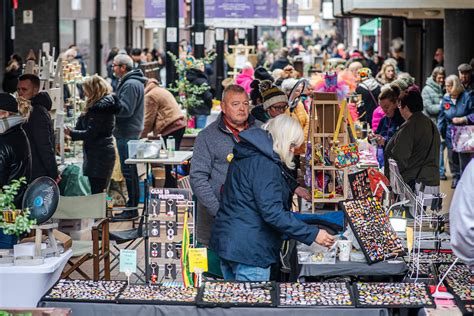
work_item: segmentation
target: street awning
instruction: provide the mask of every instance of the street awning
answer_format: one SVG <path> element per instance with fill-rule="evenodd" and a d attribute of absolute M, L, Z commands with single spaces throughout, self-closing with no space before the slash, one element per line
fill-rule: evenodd
<path fill-rule="evenodd" d="M 360 35 L 365 36 L 377 36 L 378 32 L 379 24 L 379 18 L 376 18 L 361 26 L 360 25 L 359 31 Z"/>

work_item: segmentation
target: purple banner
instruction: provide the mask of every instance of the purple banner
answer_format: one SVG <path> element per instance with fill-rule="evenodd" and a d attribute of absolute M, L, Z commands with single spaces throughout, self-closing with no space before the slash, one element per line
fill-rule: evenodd
<path fill-rule="evenodd" d="M 165 19 L 166 15 L 166 0 L 145 0 L 145 18 L 152 19 Z M 183 18 L 184 16 L 184 5 L 183 1 L 179 1 L 179 18 Z"/>
<path fill-rule="evenodd" d="M 206 0 L 205 5 L 205 18 L 210 19 L 278 19 L 279 15 L 279 9 L 278 0 Z"/>

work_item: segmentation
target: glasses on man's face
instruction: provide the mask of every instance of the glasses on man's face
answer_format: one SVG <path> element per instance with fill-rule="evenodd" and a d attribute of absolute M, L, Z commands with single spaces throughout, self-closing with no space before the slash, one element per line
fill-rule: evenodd
<path fill-rule="evenodd" d="M 119 67 L 122 65 L 118 64 L 112 63 L 112 67 L 117 67 L 115 66 Z"/>
<path fill-rule="evenodd" d="M 289 105 L 284 105 L 286 106 L 271 106 L 272 109 L 276 111 L 283 112 L 287 110 L 288 106 Z"/>

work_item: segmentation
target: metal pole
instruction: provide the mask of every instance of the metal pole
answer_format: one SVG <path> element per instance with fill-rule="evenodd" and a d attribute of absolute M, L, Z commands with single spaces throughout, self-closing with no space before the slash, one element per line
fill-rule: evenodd
<path fill-rule="evenodd" d="M 133 32 L 132 19 L 132 0 L 126 0 L 126 12 L 125 27 L 126 47 L 132 47 L 133 43 L 132 36 Z"/>
<path fill-rule="evenodd" d="M 179 1 L 173 0 L 166 0 L 166 36 L 165 34 L 166 42 L 166 52 L 170 52 L 179 58 Z M 177 79 L 176 74 L 176 70 L 172 60 L 170 56 L 166 53 L 166 84 L 169 85 L 174 84 Z"/>
<path fill-rule="evenodd" d="M 225 34 L 224 29 L 220 28 L 215 30 L 216 50 L 216 88 L 216 99 L 221 100 L 223 88 L 222 83 L 225 77 L 224 68 L 224 53 L 225 47 L 224 40 Z"/>
<path fill-rule="evenodd" d="M 102 49 L 102 45 L 101 40 L 102 42 L 101 29 L 101 0 L 96 0 L 96 7 L 95 28 L 95 72 L 100 75 L 101 75 L 102 62 L 102 55 L 101 53 Z"/>
<path fill-rule="evenodd" d="M 204 15 L 205 17 L 204 10 L 204 0 L 194 0 L 194 28 L 193 26 L 194 34 L 194 54 L 195 58 L 203 58 L 205 51 L 204 45 L 205 39 L 205 26 Z"/>
<path fill-rule="evenodd" d="M 282 0 L 282 24 L 281 29 L 282 43 L 283 47 L 286 47 L 287 45 L 287 13 L 288 1 L 286 0 Z"/>
<path fill-rule="evenodd" d="M 12 0 L 3 0 L 3 11 L 5 12 L 4 34 L 4 45 L 5 61 L 6 65 L 10 59 L 10 57 L 14 52 L 15 27 L 15 12 L 12 5 Z"/>
<path fill-rule="evenodd" d="M 233 45 L 235 45 L 235 29 L 227 29 L 228 37 L 227 41 L 228 45 L 228 46 Z"/>

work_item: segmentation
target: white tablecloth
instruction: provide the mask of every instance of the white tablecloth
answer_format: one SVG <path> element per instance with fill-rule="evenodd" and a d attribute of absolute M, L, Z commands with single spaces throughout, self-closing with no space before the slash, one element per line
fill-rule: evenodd
<path fill-rule="evenodd" d="M 67 261 L 72 256 L 72 250 L 68 250 L 59 257 L 46 258 L 44 264 L 36 266 L 0 266 L 0 308 L 25 307 L 36 307 L 41 298 L 54 284 L 59 279 Z"/>

